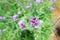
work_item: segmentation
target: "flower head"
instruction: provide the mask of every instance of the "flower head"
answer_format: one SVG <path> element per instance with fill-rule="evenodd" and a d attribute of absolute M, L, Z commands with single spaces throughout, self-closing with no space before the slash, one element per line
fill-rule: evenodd
<path fill-rule="evenodd" d="M 18 14 L 21 14 L 20 10 L 19 12 L 18 10 Z"/>
<path fill-rule="evenodd" d="M 40 20 L 35 16 L 33 17 L 29 20 L 32 25 L 33 25 L 36 29 L 39 24 L 41 26 L 43 22 L 43 20 Z"/>
<path fill-rule="evenodd" d="M 50 11 L 53 11 L 54 9 L 54 7 L 52 5 L 50 8 Z"/>
<path fill-rule="evenodd" d="M 20 24 L 20 28 L 23 29 L 26 27 L 25 24 Z"/>
<path fill-rule="evenodd" d="M 0 16 L 1 21 L 2 19 L 6 19 L 6 17 L 4 16 Z"/>
<path fill-rule="evenodd" d="M 20 29 L 24 29 L 26 27 L 24 23 L 24 20 L 20 20 L 18 23 L 18 24 L 20 27 Z"/>
<path fill-rule="evenodd" d="M 2 16 L 0 16 L 0 19 L 2 19 Z"/>
<path fill-rule="evenodd" d="M 42 1 L 40 0 L 36 0 L 36 3 L 40 3 Z"/>
<path fill-rule="evenodd" d="M 24 20 L 19 20 L 18 24 L 20 25 L 20 24 L 24 23 Z"/>
<path fill-rule="evenodd" d="M 29 20 L 33 26 L 37 26 L 38 25 L 38 21 L 37 17 L 33 17 Z"/>
<path fill-rule="evenodd" d="M 17 15 L 15 13 L 13 16 L 13 20 L 16 21 L 17 17 Z"/>
<path fill-rule="evenodd" d="M 26 8 L 29 8 L 33 5 L 31 4 L 29 5 L 27 5 Z"/>

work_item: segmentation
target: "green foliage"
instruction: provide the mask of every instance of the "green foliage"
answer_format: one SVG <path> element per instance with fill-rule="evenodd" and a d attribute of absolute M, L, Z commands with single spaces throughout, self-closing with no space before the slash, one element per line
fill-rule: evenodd
<path fill-rule="evenodd" d="M 6 16 L 6 19 L 4 20 L 0 20 L 0 28 L 1 30 L 5 29 L 7 31 L 3 32 L 0 32 L 1 36 L 0 35 L 1 39 L 2 40 L 36 40 L 34 39 L 39 40 L 50 40 L 50 36 L 52 31 L 51 19 L 52 15 L 51 14 L 50 7 L 52 4 L 52 2 L 51 1 L 43 0 L 43 2 L 37 3 L 39 4 L 35 3 L 35 0 L 0 0 L 0 16 Z M 40 26 L 38 26 L 40 27 L 36 29 L 31 25 L 30 24 L 28 21 L 30 18 L 31 17 L 33 16 L 36 16 L 40 19 L 38 20 L 43 20 L 44 21 L 42 25 Z M 26 24 L 28 28 L 27 28 L 23 30 L 21 30 L 18 24 L 18 22 L 20 19 L 24 19 L 26 16 L 25 22 L 25 26 Z M 18 13 L 18 11 L 22 11 L 21 12 L 20 16 L 19 14 L 17 20 L 15 21 L 13 21 L 12 17 L 13 15 Z M 27 8 L 25 7 L 31 3 L 32 4 L 31 8 Z"/>

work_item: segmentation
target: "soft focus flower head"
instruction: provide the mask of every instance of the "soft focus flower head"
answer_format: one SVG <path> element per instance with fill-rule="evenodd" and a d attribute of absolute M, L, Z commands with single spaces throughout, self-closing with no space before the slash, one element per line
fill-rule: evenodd
<path fill-rule="evenodd" d="M 29 20 L 30 22 L 33 26 L 37 26 L 38 24 L 38 18 L 34 16 L 35 17 L 33 17 Z"/>
<path fill-rule="evenodd" d="M 34 16 L 30 18 L 29 22 L 36 28 L 38 28 L 39 25 L 40 27 L 43 23 L 43 20 L 39 20 L 36 16 Z"/>
<path fill-rule="evenodd" d="M 20 10 L 19 12 L 18 10 L 18 14 L 21 14 Z"/>
<path fill-rule="evenodd" d="M 2 16 L 0 16 L 0 19 L 2 19 Z"/>
<path fill-rule="evenodd" d="M 0 16 L 1 21 L 2 20 L 7 18 L 4 16 Z"/>
<path fill-rule="evenodd" d="M 29 8 L 33 5 L 31 4 L 29 5 L 27 5 L 26 8 Z"/>
<path fill-rule="evenodd" d="M 50 11 L 53 11 L 54 9 L 54 7 L 52 5 L 50 8 Z"/>
<path fill-rule="evenodd" d="M 36 0 L 36 3 L 40 3 L 42 1 L 40 0 Z"/>
<path fill-rule="evenodd" d="M 24 29 L 26 27 L 24 23 L 24 20 L 19 20 L 18 24 L 20 27 L 20 29 Z"/>
<path fill-rule="evenodd" d="M 20 19 L 22 20 L 19 20 L 18 24 L 20 25 L 20 24 L 24 23 L 24 20 Z"/>
<path fill-rule="evenodd" d="M 20 29 L 24 29 L 26 27 L 25 24 L 21 23 L 23 24 L 20 24 Z"/>
<path fill-rule="evenodd" d="M 14 14 L 13 16 L 13 20 L 16 21 L 18 15 Z"/>

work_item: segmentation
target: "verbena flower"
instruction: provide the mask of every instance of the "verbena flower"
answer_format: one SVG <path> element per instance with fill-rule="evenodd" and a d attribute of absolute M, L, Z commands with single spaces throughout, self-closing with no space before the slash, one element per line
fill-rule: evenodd
<path fill-rule="evenodd" d="M 20 20 L 18 23 L 18 24 L 20 27 L 20 29 L 24 29 L 26 27 L 24 23 L 24 20 Z"/>
<path fill-rule="evenodd" d="M 40 27 L 43 23 L 43 20 L 38 20 L 38 22 L 34 24 L 35 26 L 33 27 L 38 28 L 39 25 Z"/>
<path fill-rule="evenodd" d="M 29 5 L 27 5 L 26 8 L 29 8 L 33 5 L 31 4 Z"/>
<path fill-rule="evenodd" d="M 40 3 L 42 1 L 40 0 L 36 0 L 36 3 Z"/>
<path fill-rule="evenodd" d="M 38 21 L 37 17 L 33 17 L 29 20 L 33 26 L 37 26 L 38 25 Z"/>
<path fill-rule="evenodd" d="M 21 23 L 23 24 L 20 24 L 20 28 L 23 29 L 26 27 L 25 24 Z"/>
<path fill-rule="evenodd" d="M 0 16 L 1 21 L 2 20 L 7 18 L 4 16 Z"/>
<path fill-rule="evenodd" d="M 42 25 L 43 21 L 44 20 L 40 20 L 35 16 L 33 17 L 29 20 L 32 25 L 33 25 L 36 29 L 38 25 Z"/>
<path fill-rule="evenodd" d="M 1 19 L 2 19 L 1 15 L 0 18 Z"/>
<path fill-rule="evenodd" d="M 55 9 L 52 5 L 50 8 L 50 11 L 53 11 Z"/>
<path fill-rule="evenodd" d="M 13 20 L 16 21 L 17 17 L 19 16 L 15 14 L 13 16 Z"/>

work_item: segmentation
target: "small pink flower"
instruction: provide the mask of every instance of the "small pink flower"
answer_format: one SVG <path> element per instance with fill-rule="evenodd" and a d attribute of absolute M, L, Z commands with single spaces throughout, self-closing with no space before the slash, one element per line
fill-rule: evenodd
<path fill-rule="evenodd" d="M 26 27 L 24 23 L 24 20 L 20 20 L 18 23 L 18 24 L 20 27 L 20 29 L 24 29 Z"/>
<path fill-rule="evenodd" d="M 18 24 L 20 25 L 21 24 L 25 21 L 23 20 L 19 20 Z"/>
<path fill-rule="evenodd" d="M 42 1 L 40 0 L 36 0 L 36 3 L 40 3 Z"/>
<path fill-rule="evenodd" d="M 1 21 L 2 19 L 6 19 L 6 17 L 4 16 L 0 16 Z"/>
<path fill-rule="evenodd" d="M 33 26 L 37 26 L 38 24 L 38 18 L 34 16 L 35 17 L 33 17 L 29 20 L 30 22 Z"/>
<path fill-rule="evenodd" d="M 33 5 L 31 4 L 29 5 L 27 5 L 26 8 L 29 8 Z"/>
<path fill-rule="evenodd" d="M 53 11 L 54 9 L 54 7 L 52 5 L 50 8 L 50 11 Z"/>
<path fill-rule="evenodd" d="M 36 28 L 38 28 L 39 25 L 40 27 L 43 23 L 43 20 L 39 20 L 36 16 L 34 16 L 28 21 Z"/>
<path fill-rule="evenodd" d="M 20 10 L 19 12 L 18 10 L 18 14 L 21 14 Z"/>
<path fill-rule="evenodd" d="M 20 24 L 20 29 L 24 29 L 26 27 L 25 24 Z"/>
<path fill-rule="evenodd" d="M 13 16 L 13 20 L 16 21 L 17 17 L 17 15 L 15 13 Z"/>
<path fill-rule="evenodd" d="M 2 15 L 1 17 L 0 15 L 0 19 L 3 19 Z"/>

